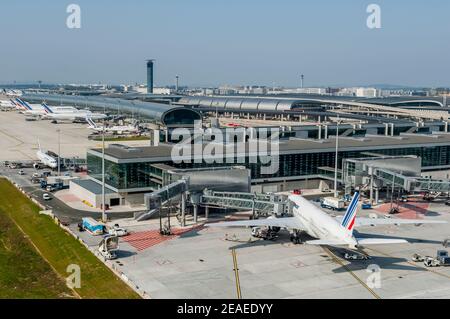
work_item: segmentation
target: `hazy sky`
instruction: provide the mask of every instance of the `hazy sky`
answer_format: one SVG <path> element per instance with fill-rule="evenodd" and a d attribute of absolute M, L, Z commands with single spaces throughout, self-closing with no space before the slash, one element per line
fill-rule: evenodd
<path fill-rule="evenodd" d="M 180 74 L 180 84 L 195 85 L 249 84 L 299 86 L 299 75 L 304 73 L 306 86 L 327 85 L 363 85 L 380 83 L 433 86 L 450 86 L 450 2 L 443 0 L 263 0 L 139 0 L 115 1 L 99 0 L 0 0 L 0 83 L 43 81 L 47 83 L 124 83 L 145 82 L 145 58 L 156 58 L 155 85 L 173 84 L 175 75 Z M 66 8 L 71 2 L 81 5 L 82 29 L 75 30 L 66 28 Z M 366 7 L 373 2 L 381 6 L 382 28 L 370 30 L 366 25 Z"/>

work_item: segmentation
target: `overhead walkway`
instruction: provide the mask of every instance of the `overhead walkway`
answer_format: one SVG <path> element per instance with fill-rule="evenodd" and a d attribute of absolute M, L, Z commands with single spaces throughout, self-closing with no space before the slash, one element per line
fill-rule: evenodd
<path fill-rule="evenodd" d="M 188 181 L 184 179 L 180 179 L 154 192 L 150 193 L 144 195 L 144 199 L 147 207 L 149 210 L 145 212 L 139 212 L 134 215 L 135 220 L 140 221 L 145 220 L 150 218 L 159 211 L 160 207 L 166 204 L 170 201 L 181 195 L 182 193 L 187 191 L 188 187 Z"/>
<path fill-rule="evenodd" d="M 381 168 L 377 168 L 374 173 L 374 176 L 381 180 L 385 183 L 391 186 L 394 184 L 394 187 L 399 187 L 409 192 L 450 192 L 450 180 L 435 180 L 418 177 L 406 176 L 398 172 L 396 172 L 386 169 Z"/>
<path fill-rule="evenodd" d="M 201 195 L 200 205 L 207 206 L 212 206 L 244 210 L 250 210 L 259 216 L 266 216 L 274 214 L 279 216 L 289 214 L 291 208 L 287 196 L 283 195 L 250 193 L 224 192 L 218 192 L 205 190 L 202 196 Z"/>
<path fill-rule="evenodd" d="M 387 156 L 365 153 L 369 157 L 345 159 L 343 163 L 343 170 L 344 174 L 343 179 L 347 193 L 352 187 L 362 189 L 366 188 L 370 189 L 371 193 L 385 187 L 400 188 L 407 192 L 450 192 L 450 180 L 434 180 L 421 177 L 422 165 L 422 161 L 420 157 L 414 156 Z"/>

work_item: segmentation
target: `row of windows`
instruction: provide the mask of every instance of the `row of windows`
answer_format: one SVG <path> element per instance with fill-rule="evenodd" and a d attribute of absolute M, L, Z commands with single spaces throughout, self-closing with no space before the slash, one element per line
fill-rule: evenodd
<path fill-rule="evenodd" d="M 327 153 L 295 154 L 280 156 L 278 163 L 274 162 L 275 158 L 272 158 L 272 162 L 264 163 L 259 162 L 255 163 L 250 163 L 248 158 L 245 159 L 245 163 L 177 163 L 165 162 L 160 164 L 164 164 L 183 169 L 243 165 L 250 169 L 252 179 L 261 179 L 291 177 L 295 176 L 318 175 L 320 167 L 334 167 L 335 159 L 335 152 Z M 153 167 L 151 163 L 140 163 L 118 164 L 109 161 L 105 161 L 105 179 L 107 184 L 119 189 L 123 189 L 153 187 L 157 188 L 158 184 L 158 180 L 161 175 L 161 171 Z M 377 150 L 373 152 L 385 155 L 415 155 L 422 158 L 422 166 L 426 167 L 450 165 L 450 146 L 441 146 L 437 147 L 406 148 Z M 95 178 L 101 181 L 101 158 L 90 154 L 87 159 L 89 174 Z M 343 158 L 351 158 L 364 157 L 361 150 L 357 152 L 340 152 L 338 158 L 338 166 L 341 167 Z M 267 169 L 270 166 L 273 170 Z"/>

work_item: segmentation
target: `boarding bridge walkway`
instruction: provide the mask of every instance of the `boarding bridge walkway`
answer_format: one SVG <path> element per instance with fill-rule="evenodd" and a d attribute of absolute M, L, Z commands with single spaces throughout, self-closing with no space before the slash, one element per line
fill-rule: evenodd
<path fill-rule="evenodd" d="M 435 180 L 427 179 L 420 177 L 410 176 L 406 176 L 400 173 L 396 172 L 386 169 L 380 168 L 376 168 L 373 175 L 387 184 L 392 186 L 394 183 L 394 187 L 399 187 L 409 192 L 450 192 L 450 180 Z"/>
<path fill-rule="evenodd" d="M 188 191 L 188 181 L 184 179 L 180 179 L 151 193 L 145 194 L 144 199 L 145 203 L 149 209 L 148 211 L 136 213 L 134 216 L 135 220 L 140 221 L 148 219 L 152 217 L 155 213 L 159 211 L 160 207 L 179 196 L 184 192 Z"/>
<path fill-rule="evenodd" d="M 260 216 L 268 216 L 273 214 L 280 216 L 289 214 L 291 209 L 287 195 L 249 193 L 231 192 L 221 192 L 205 190 L 200 200 L 200 205 L 205 206 L 221 207 L 234 209 L 251 211 Z"/>

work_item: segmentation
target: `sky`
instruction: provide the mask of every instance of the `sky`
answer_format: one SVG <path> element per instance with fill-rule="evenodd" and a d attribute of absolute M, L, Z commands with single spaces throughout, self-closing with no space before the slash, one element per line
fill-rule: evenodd
<path fill-rule="evenodd" d="M 146 83 L 145 59 L 155 58 L 155 86 L 174 85 L 176 75 L 180 75 L 180 85 L 201 86 L 236 85 L 299 86 L 301 73 L 305 75 L 305 86 L 348 86 L 382 84 L 392 84 L 414 86 L 450 86 L 450 18 L 450 2 L 442 0 L 238 0 L 130 0 L 124 1 L 92 0 L 0 0 L 0 83 L 24 82 L 65 83 L 104 83 L 117 84 Z M 81 7 L 81 29 L 70 29 L 66 26 L 67 6 L 73 2 Z M 367 6 L 373 3 L 381 7 L 381 29 L 367 28 Z"/>

